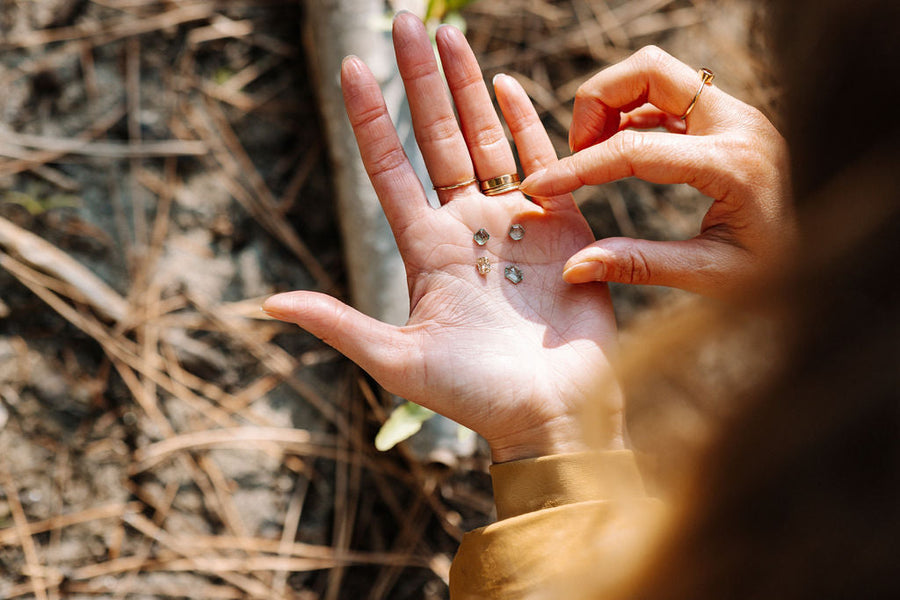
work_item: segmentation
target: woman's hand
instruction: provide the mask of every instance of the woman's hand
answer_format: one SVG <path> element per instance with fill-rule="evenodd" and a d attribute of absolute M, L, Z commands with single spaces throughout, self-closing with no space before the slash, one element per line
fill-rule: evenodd
<path fill-rule="evenodd" d="M 646 47 L 623 62 L 603 70 L 580 87 L 576 96 L 569 142 L 574 154 L 525 179 L 522 190 L 536 197 L 568 193 L 581 186 L 601 184 L 632 176 L 656 183 L 687 183 L 714 200 L 700 227 L 700 234 L 691 240 L 659 242 L 611 237 L 591 244 L 572 256 L 565 266 L 564 279 L 571 283 L 601 281 L 672 286 L 712 296 L 727 295 L 739 281 L 776 266 L 779 254 L 789 246 L 794 231 L 790 204 L 788 156 L 784 140 L 761 113 L 709 84 L 704 87 L 687 119 L 681 119 L 702 82 L 696 71 L 655 47 Z M 663 127 L 669 132 L 633 130 Z"/>
<path fill-rule="evenodd" d="M 535 205 L 516 190 L 495 196 L 482 195 L 477 182 L 439 192 L 441 208 L 429 208 L 422 186 L 402 150 L 375 79 L 358 58 L 344 60 L 342 80 L 346 107 L 365 165 L 393 231 L 406 267 L 411 303 L 410 319 L 403 328 L 375 321 L 331 297 L 312 292 L 294 292 L 270 297 L 263 308 L 274 317 L 299 324 L 355 361 L 391 392 L 441 413 L 478 432 L 489 442 L 496 462 L 585 449 L 580 408 L 589 403 L 605 412 L 601 423 L 591 423 L 591 436 L 610 448 L 621 447 L 621 401 L 613 386 L 602 385 L 610 376 L 608 353 L 615 343 L 616 329 L 606 285 L 569 286 L 561 278 L 563 263 L 594 238 L 569 194 L 545 198 Z M 445 187 L 517 172 L 515 161 L 471 50 L 459 30 L 443 26 L 437 33 L 437 43 L 445 75 L 459 116 L 457 124 L 423 24 L 410 13 L 395 18 L 393 35 L 399 68 L 405 84 L 417 139 L 434 186 Z M 498 100 L 512 134 L 526 175 L 558 160 L 525 92 L 512 78 L 500 75 L 494 84 Z M 513 265 L 521 269 L 525 279 L 516 285 L 504 277 L 504 268 Z M 473 242 L 473 234 L 483 227 L 492 236 L 483 247 Z M 515 242 L 507 233 L 514 223 L 525 227 L 524 239 Z M 488 258 L 493 270 L 482 276 L 475 267 L 477 258 Z"/>

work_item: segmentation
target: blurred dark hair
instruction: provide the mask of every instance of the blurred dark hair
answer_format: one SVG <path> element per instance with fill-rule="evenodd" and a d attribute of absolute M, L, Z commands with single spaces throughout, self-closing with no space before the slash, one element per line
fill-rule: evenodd
<path fill-rule="evenodd" d="M 777 368 L 721 427 L 715 441 L 703 453 L 672 521 L 673 527 L 636 582 L 637 591 L 628 597 L 653 599 L 756 598 L 802 599 L 845 598 L 900 598 L 900 556 L 895 548 L 900 535 L 900 279 L 897 265 L 900 258 L 900 125 L 893 110 L 900 93 L 900 50 L 895 30 L 900 20 L 898 0 L 801 0 L 773 3 L 774 35 L 785 95 L 784 129 L 792 154 L 792 174 L 802 240 L 783 273 L 745 294 L 775 324 L 781 349 Z"/>
<path fill-rule="evenodd" d="M 898 62 L 897 26 L 900 21 L 900 3 L 893 0 L 793 0 L 770 2 L 774 48 L 785 95 L 784 132 L 794 153 L 793 175 L 797 199 L 808 199 L 835 174 L 876 148 L 896 145 L 900 123 L 895 114 L 900 86 L 900 66 Z"/>

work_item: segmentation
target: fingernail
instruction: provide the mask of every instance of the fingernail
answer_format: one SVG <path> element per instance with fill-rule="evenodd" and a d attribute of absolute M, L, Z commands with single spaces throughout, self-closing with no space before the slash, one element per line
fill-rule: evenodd
<path fill-rule="evenodd" d="M 400 32 L 409 31 L 409 29 L 401 29 L 405 27 L 408 28 L 418 25 L 424 26 L 418 16 L 406 9 L 402 9 L 395 13 L 392 22 L 392 29 L 395 34 Z"/>
<path fill-rule="evenodd" d="M 572 284 L 585 283 L 593 281 L 603 281 L 606 275 L 606 268 L 604 264 L 598 261 L 589 261 L 576 264 L 564 270 L 563 275 L 563 279 L 567 282 Z"/>
<path fill-rule="evenodd" d="M 271 296 L 264 301 L 260 308 L 266 314 L 276 319 L 282 320 L 286 318 L 289 308 L 287 294 L 277 294 L 272 296 Z"/>
<path fill-rule="evenodd" d="M 540 183 L 543 177 L 547 170 L 548 169 L 544 168 L 529 174 L 520 184 L 520 188 L 522 191 L 527 193 L 529 189 Z"/>
<path fill-rule="evenodd" d="M 492 85 L 495 86 L 500 78 L 504 77 L 507 75 L 504 73 L 496 73 L 492 79 Z"/>
<path fill-rule="evenodd" d="M 341 70 L 352 64 L 357 69 L 362 60 L 357 56 L 352 54 L 344 57 L 341 63 Z"/>

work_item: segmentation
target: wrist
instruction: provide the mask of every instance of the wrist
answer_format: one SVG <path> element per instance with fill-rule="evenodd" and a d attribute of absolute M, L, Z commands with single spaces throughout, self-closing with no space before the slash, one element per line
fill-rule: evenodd
<path fill-rule="evenodd" d="M 593 432 L 585 432 L 581 421 L 570 416 L 555 418 L 534 428 L 490 440 L 492 462 L 496 464 L 555 455 L 576 453 L 589 451 L 624 450 L 625 446 L 621 414 L 617 414 L 614 418 L 608 419 L 605 427 L 599 425 Z"/>

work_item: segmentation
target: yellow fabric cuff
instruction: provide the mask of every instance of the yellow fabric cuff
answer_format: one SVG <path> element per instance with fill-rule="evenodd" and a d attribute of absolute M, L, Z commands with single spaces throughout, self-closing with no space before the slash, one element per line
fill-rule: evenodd
<path fill-rule="evenodd" d="M 649 535 L 656 531 L 662 512 L 659 502 L 647 498 L 633 454 L 627 450 L 557 455 L 494 465 L 491 470 L 499 521 L 468 533 L 464 537 L 450 571 L 450 596 L 452 600 L 521 600 L 539 598 L 601 598 L 627 578 L 644 553 Z"/>
<path fill-rule="evenodd" d="M 498 517 L 502 520 L 542 509 L 595 500 L 611 500 L 644 497 L 646 493 L 632 451 L 616 451 L 594 452 L 555 455 L 496 464 L 490 468 Z"/>

